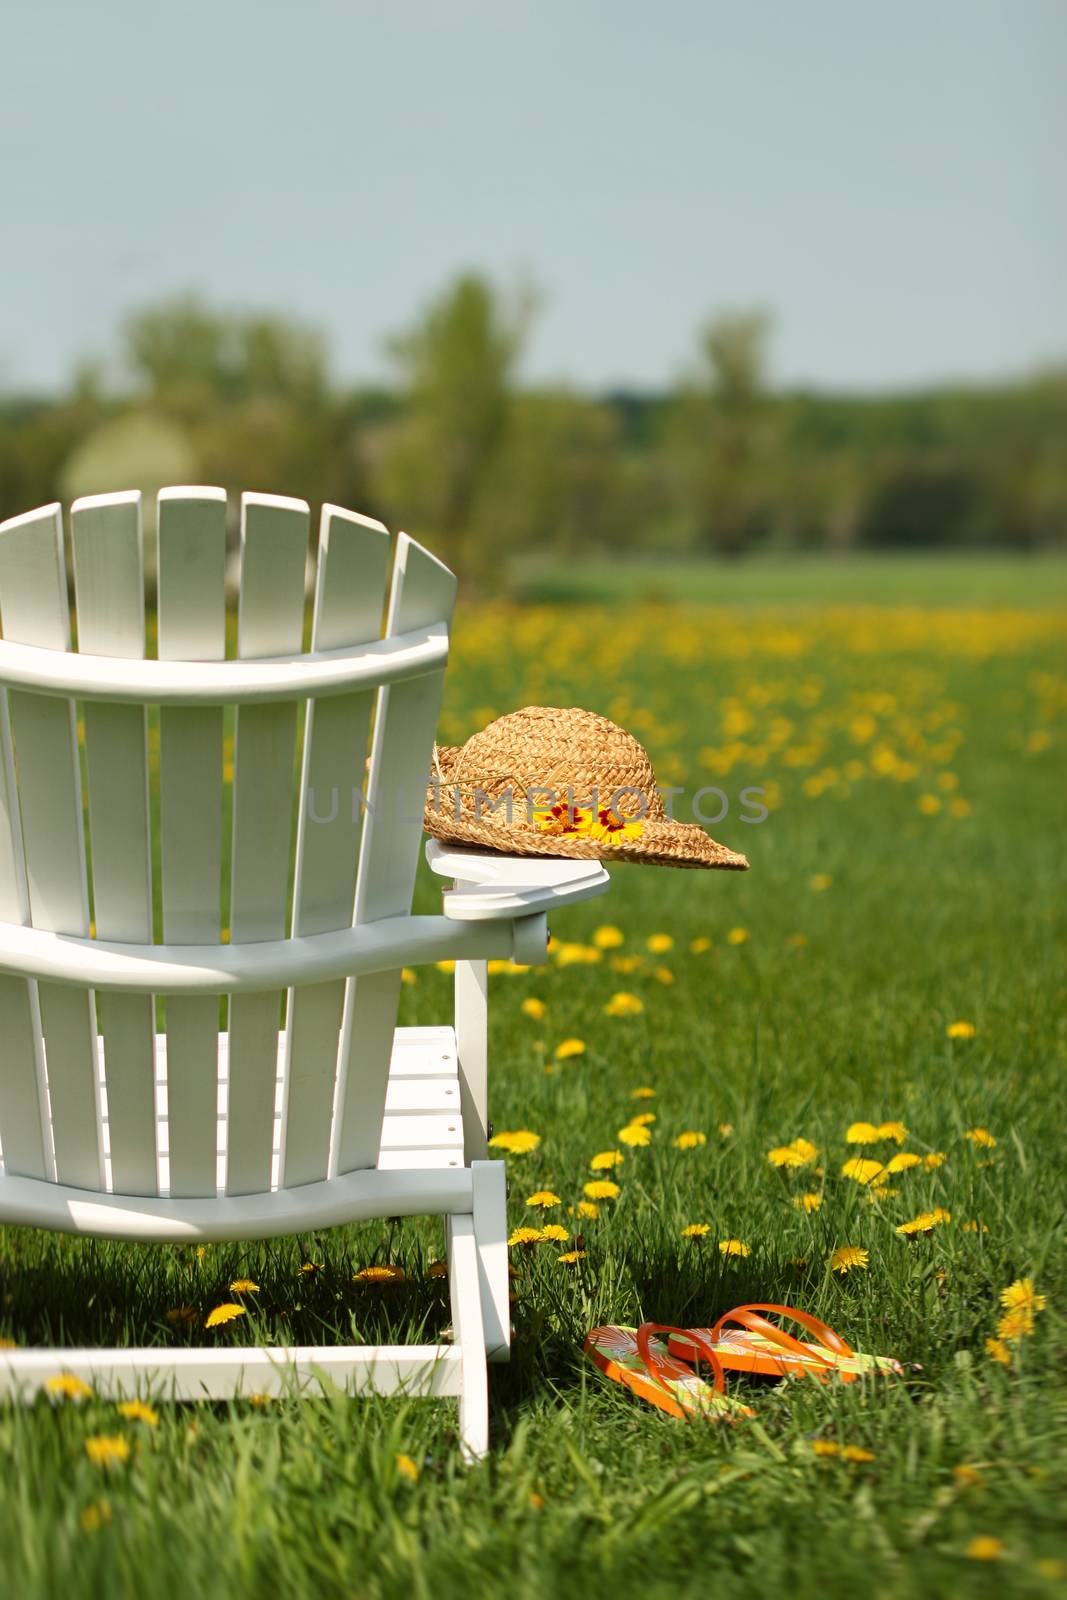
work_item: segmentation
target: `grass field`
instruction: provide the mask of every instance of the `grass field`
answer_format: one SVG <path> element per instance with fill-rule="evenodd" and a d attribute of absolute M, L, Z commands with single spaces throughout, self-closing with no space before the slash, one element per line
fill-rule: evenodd
<path fill-rule="evenodd" d="M 494 1449 L 481 1467 L 460 1468 L 448 1404 L 316 1402 L 159 1409 L 155 1425 L 92 1399 L 0 1413 L 0 1568 L 11 1596 L 507 1596 L 834 1594 L 1057 1594 L 1067 1584 L 1063 1095 L 1064 722 L 1067 682 L 1060 584 L 914 564 L 889 603 L 837 567 L 792 600 L 773 584 L 722 605 L 632 603 L 621 584 L 612 606 L 486 608 L 461 615 L 441 732 L 455 742 L 492 715 L 528 703 L 581 704 L 616 717 L 646 743 L 662 782 L 722 790 L 730 809 L 711 832 L 752 859 L 748 875 L 618 868 L 610 897 L 560 915 L 548 966 L 492 978 L 491 1112 L 497 1131 L 536 1134 L 535 1148 L 509 1157 L 512 1226 L 562 1225 L 569 1237 L 514 1247 L 514 1360 L 492 1374 Z M 447 1321 L 445 1285 L 429 1271 L 442 1246 L 430 1225 L 385 1223 L 261 1247 L 156 1250 L 82 1243 L 10 1229 L 0 1233 L 0 1334 L 19 1343 L 364 1338 L 439 1332 Z M 769 1385 L 735 1378 L 758 1415 L 735 1427 L 674 1422 L 609 1385 L 581 1356 L 582 1335 L 597 1322 L 705 1324 L 742 1300 L 788 1301 L 822 1316 L 853 1342 L 910 1364 L 906 1381 L 870 1386 Z M 403 1022 L 447 1020 L 451 982 L 431 968 L 403 987 Z M 202 1322 L 236 1277 L 252 1279 L 247 1318 L 207 1334 Z M 618 1196 L 588 1201 L 592 1157 L 618 1149 Z M 1002 1291 L 1027 1279 L 1048 1304 L 1003 1322 Z M 364 1265 L 398 1265 L 405 1279 L 376 1287 L 352 1279 Z M 863 1183 L 841 1173 L 850 1158 L 885 1164 L 915 1155 Z M 768 820 L 742 822 L 741 789 L 763 788 Z M 122 1440 L 111 1467 L 93 1460 L 85 1444 L 100 1436 Z M 799 1138 L 816 1147 L 794 1167 L 767 1158 Z M 846 1245 L 867 1253 L 864 1263 L 837 1273 L 829 1258 Z M 616 993 L 637 997 L 624 1016 L 604 1012 Z M 543 1189 L 560 1197 L 547 1211 L 525 1202 Z M 650 1112 L 648 1144 L 625 1130 Z"/>

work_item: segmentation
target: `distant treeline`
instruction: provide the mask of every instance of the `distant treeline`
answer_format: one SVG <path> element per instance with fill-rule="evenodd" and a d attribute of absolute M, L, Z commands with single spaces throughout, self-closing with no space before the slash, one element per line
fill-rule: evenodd
<path fill-rule="evenodd" d="M 396 380 L 389 388 L 345 388 L 332 380 L 325 341 L 314 330 L 285 317 L 227 313 L 188 296 L 138 311 L 121 328 L 112 367 L 79 369 L 65 394 L 46 398 L 0 395 L 0 519 L 56 498 L 177 482 L 208 482 L 339 502 L 416 532 L 477 583 L 499 583 L 513 555 L 708 553 L 733 556 L 768 548 L 999 546 L 1027 550 L 1067 544 L 1067 367 L 1010 384 L 948 388 L 872 398 L 774 391 L 766 377 L 770 320 L 760 311 L 722 315 L 697 332 L 691 369 L 668 394 L 613 393 L 593 398 L 572 389 L 522 387 L 516 375 L 537 300 L 529 293 L 507 294 L 473 273 L 455 281 L 388 345 Z"/>

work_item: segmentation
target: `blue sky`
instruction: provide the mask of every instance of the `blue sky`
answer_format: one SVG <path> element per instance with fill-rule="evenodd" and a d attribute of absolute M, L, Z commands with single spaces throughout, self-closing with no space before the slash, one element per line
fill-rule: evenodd
<path fill-rule="evenodd" d="M 329 333 L 337 376 L 356 382 L 388 373 L 382 342 L 457 270 L 475 265 L 508 282 L 530 275 L 545 293 L 525 364 L 529 379 L 566 378 L 584 387 L 664 385 L 685 365 L 698 322 L 717 309 L 763 304 L 777 313 L 773 371 L 780 381 L 863 389 L 1013 373 L 1067 354 L 1064 170 L 1067 7 L 1063 0 L 770 0 L 637 3 L 633 0 L 218 0 L 151 7 L 125 0 L 36 0 L 6 18 L 0 120 L 0 387 L 47 387 L 62 382 L 79 356 L 106 354 L 125 309 L 189 286 L 226 305 L 288 309 Z"/>

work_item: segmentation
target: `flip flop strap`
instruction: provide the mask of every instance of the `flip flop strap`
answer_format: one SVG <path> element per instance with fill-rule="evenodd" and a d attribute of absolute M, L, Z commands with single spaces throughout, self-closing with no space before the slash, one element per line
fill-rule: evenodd
<path fill-rule="evenodd" d="M 820 1351 L 815 1351 L 799 1342 L 795 1337 L 758 1313 L 767 1312 L 792 1320 L 808 1331 L 822 1348 L 834 1356 L 851 1357 L 854 1353 L 846 1342 L 836 1331 L 807 1312 L 773 1303 L 751 1303 L 733 1309 L 720 1318 L 711 1331 L 711 1338 L 717 1341 L 725 1324 L 733 1323 L 760 1334 L 782 1349 L 794 1355 L 799 1354 L 810 1360 L 814 1355 L 828 1366 L 834 1364 Z"/>
<path fill-rule="evenodd" d="M 659 1334 L 682 1337 L 697 1350 L 699 1357 L 705 1361 L 711 1369 L 713 1377 L 713 1386 L 716 1393 L 725 1393 L 725 1376 L 722 1364 L 708 1340 L 692 1330 L 684 1330 L 673 1326 L 646 1322 L 636 1330 L 636 1349 L 650 1375 L 662 1382 L 669 1382 L 677 1375 L 664 1368 L 663 1360 L 651 1348 L 650 1342 L 653 1335 Z"/>

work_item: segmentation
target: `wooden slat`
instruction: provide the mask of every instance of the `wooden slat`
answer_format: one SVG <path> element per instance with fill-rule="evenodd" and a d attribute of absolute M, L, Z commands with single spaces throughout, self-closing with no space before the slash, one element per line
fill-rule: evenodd
<path fill-rule="evenodd" d="M 135 943 L 152 941 L 152 900 L 146 711 L 143 707 L 88 702 L 83 706 L 95 926 L 97 938 Z M 139 492 L 83 498 L 71 507 L 72 540 L 79 650 L 84 653 L 142 659 L 145 646 L 143 564 L 140 497 Z M 99 1010 L 104 1049 L 112 1189 L 117 1193 L 152 1194 L 158 1189 L 155 1135 L 154 1076 L 154 997 L 105 992 L 100 996 Z"/>
<path fill-rule="evenodd" d="M 223 721 L 220 708 L 166 708 L 160 713 L 160 834 L 164 941 L 178 944 L 217 941 L 220 935 Z M 159 657 L 163 659 L 223 660 L 225 656 L 225 491 L 216 487 L 161 490 L 158 506 Z M 171 996 L 166 1003 L 169 1190 L 173 1196 L 209 1196 L 216 1193 L 218 1001 L 213 998 Z"/>
<path fill-rule="evenodd" d="M 357 887 L 356 920 L 359 924 L 406 912 L 410 907 L 422 830 L 424 800 L 443 685 L 443 671 L 380 689 L 374 733 L 368 800 Z M 333 1171 L 346 1172 L 373 1165 L 377 1158 L 401 973 L 397 970 L 359 978 L 349 986 L 342 1037 Z M 399 535 L 386 635 L 439 621 L 450 623 L 456 595 L 455 575 L 403 533 Z"/>
<path fill-rule="evenodd" d="M 85 938 L 90 926 L 84 845 L 80 770 L 74 702 L 40 697 L 21 690 L 9 696 L 16 759 L 30 919 L 34 927 Z M 95 1072 L 95 1002 L 91 991 L 40 983 L 38 993 L 58 1181 L 90 1190 L 103 1188 L 104 1172 Z M 54 504 L 7 523 L 0 530 L 0 615 L 6 640 L 57 650 L 69 650 L 70 636 L 61 509 Z"/>
<path fill-rule="evenodd" d="M 297 707 L 292 703 L 239 708 L 236 725 L 231 910 L 231 940 L 236 943 L 285 937 Z M 242 498 L 241 569 L 237 652 L 242 659 L 301 651 L 309 513 L 307 502 L 247 494 Z M 281 991 L 233 997 L 230 1004 L 226 1190 L 230 1194 L 254 1193 L 270 1188 L 275 1104 L 274 1056 L 281 1010 Z"/>
<path fill-rule="evenodd" d="M 36 983 L 6 976 L 0 979 L 0 1036 L 3 1040 L 3 1063 L 0 1069 L 0 1143 L 6 1172 L 40 1179 L 50 1174 L 50 1140 L 45 1137 L 46 1118 L 42 1114 L 43 1082 L 43 1055 Z M 28 923 L 29 908 L 7 694 L 0 694 L 0 905 L 0 920 L 16 924 Z"/>
<path fill-rule="evenodd" d="M 308 703 L 298 825 L 293 933 L 299 936 L 350 926 L 353 918 L 356 874 L 362 825 L 362 789 L 374 693 L 365 693 Z M 343 980 L 289 991 L 288 1065 L 282 1123 L 281 1183 L 287 1187 L 326 1178 L 329 1168 L 330 1141 L 345 987 Z M 321 650 L 371 642 L 380 636 L 390 541 L 384 525 L 333 506 L 322 510 L 311 648 Z"/>

